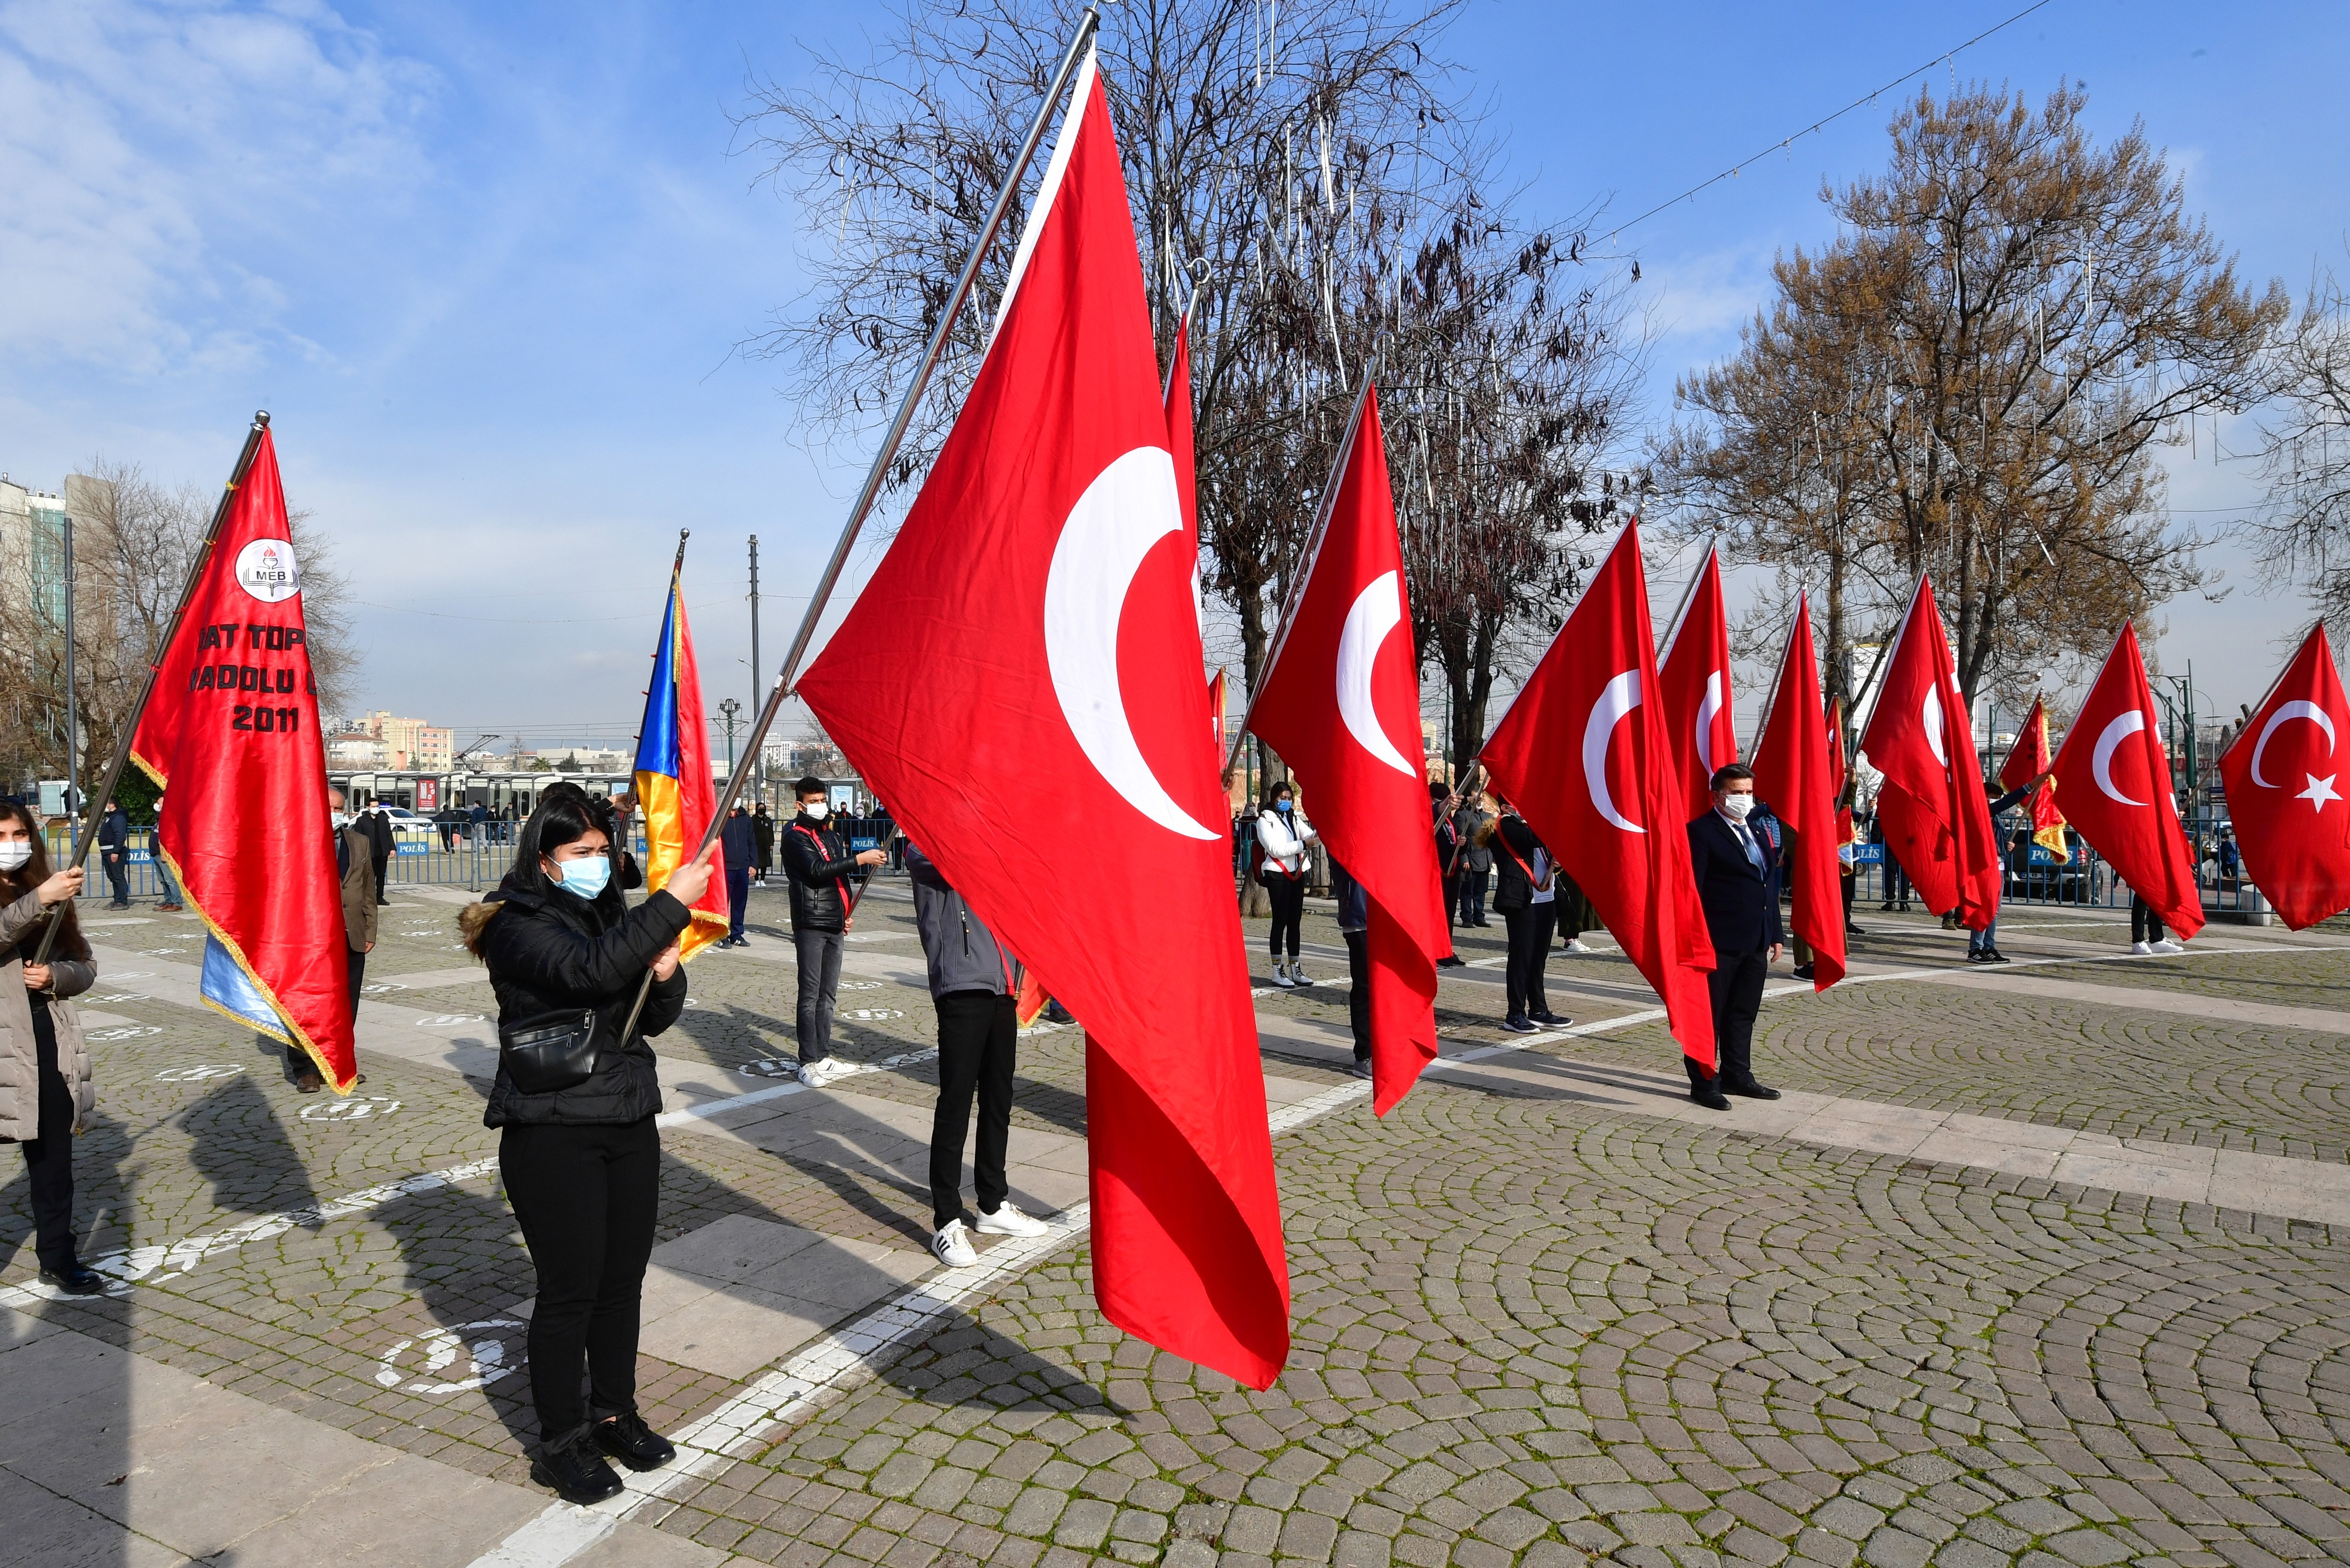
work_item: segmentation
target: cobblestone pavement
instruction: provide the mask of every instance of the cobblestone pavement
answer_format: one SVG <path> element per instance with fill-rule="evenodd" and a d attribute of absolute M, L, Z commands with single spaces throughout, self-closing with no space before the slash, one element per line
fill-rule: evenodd
<path fill-rule="evenodd" d="M 1492 1082 L 1430 1081 L 1382 1124 L 1357 1103 L 1276 1140 L 1295 1283 L 1296 1350 L 1283 1380 L 1262 1396 L 1125 1338 L 1092 1309 L 1087 1245 L 1066 1247 L 816 1413 L 636 1517 L 749 1560 L 1068 1567 L 1092 1557 L 1191 1568 L 1314 1564 L 1554 1568 L 1597 1555 L 1652 1568 L 1738 1561 L 1910 1565 L 2350 1563 L 2350 1268 L 2326 1227 L 1787 1142 L 1604 1110 Z M 76 1152 L 85 1254 L 177 1246 L 115 1295 L 88 1303 L 16 1299 L 20 1309 L 311 1419 L 482 1476 L 523 1482 L 535 1430 L 517 1374 L 529 1263 L 499 1189 L 477 1085 L 444 1068 L 376 1051 L 353 1100 L 296 1094 L 273 1056 L 220 1019 L 140 987 L 202 951 L 194 924 L 142 909 L 91 932 L 109 957 L 93 999 L 102 1110 Z M 2131 1009 L 2133 988 L 2330 1010 L 2350 986 L 2350 932 L 2212 929 L 2182 959 L 2053 965 L 2028 971 L 2113 988 L 2112 1005 L 1892 980 L 1767 1003 L 1756 1060 L 1790 1088 L 2336 1162 L 2350 1157 L 2350 1035 Z M 663 1241 L 741 1215 L 913 1251 L 927 1235 L 927 1193 L 890 1173 L 679 1128 L 664 1133 Z M 696 960 L 693 1007 L 660 1049 L 711 1095 L 770 1088 L 789 1044 L 794 974 L 777 894 L 756 894 L 751 950 Z M 903 893 L 884 886 L 859 916 L 836 1047 L 868 1063 L 935 1044 Z M 452 937 L 453 902 L 398 890 L 369 976 L 420 1039 L 489 1008 Z M 1286 992 L 1265 985 L 1262 925 L 1250 928 L 1270 1071 L 1315 1088 L 1339 1085 L 1347 1008 L 1336 929 L 1319 908 L 1307 916 L 1308 971 L 1341 982 Z M 1065 1136 L 1085 1129 L 1080 1035 L 1065 1029 L 1024 1039 L 1016 1124 Z M 1439 1006 L 1449 1043 L 1500 1043 L 1500 928 L 1460 933 Z M 1553 957 L 1554 1004 L 1590 1023 L 1654 1005 L 1617 954 Z M 1924 919 L 1862 911 L 1861 973 L 1955 964 L 1962 940 Z M 2111 955 L 2116 923 L 2017 909 L 2002 943 L 2021 959 Z M 639 1378 L 650 1417 L 672 1427 L 720 1405 L 740 1382 L 647 1356 Z M 1535 1045 L 1549 1055 L 1671 1069 L 1673 1049 L 1654 1023 Z M 22 1168 L 9 1160 L 0 1200 L 1 1289 L 33 1274 Z M 933 1070 L 921 1060 L 854 1081 L 858 1096 L 927 1107 Z M 456 1176 L 340 1208 L 332 1200 L 444 1168 Z"/>

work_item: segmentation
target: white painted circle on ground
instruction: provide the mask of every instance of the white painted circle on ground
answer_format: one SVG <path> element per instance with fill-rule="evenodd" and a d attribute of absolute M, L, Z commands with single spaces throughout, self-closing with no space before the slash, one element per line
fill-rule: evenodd
<path fill-rule="evenodd" d="M 362 986 L 362 994 L 380 994 L 402 991 L 408 988 L 403 982 L 370 982 Z"/>
<path fill-rule="evenodd" d="M 486 1022 L 485 1015 L 474 1013 L 445 1013 L 420 1016 L 414 1022 L 417 1026 L 432 1027 L 443 1027 Z"/>
<path fill-rule="evenodd" d="M 183 955 L 186 950 L 164 948 L 152 950 L 140 950 L 140 956 L 175 956 Z"/>
<path fill-rule="evenodd" d="M 156 1075 L 158 1081 L 173 1082 L 199 1082 L 241 1075 L 246 1070 L 242 1064 L 204 1064 L 198 1065 L 163 1070 Z"/>
<path fill-rule="evenodd" d="M 372 1119 L 379 1120 L 396 1113 L 401 1107 L 401 1102 L 383 1096 L 353 1096 L 338 1099 L 317 1102 L 304 1106 L 299 1113 L 302 1119 L 314 1122 L 355 1122 Z"/>
<path fill-rule="evenodd" d="M 854 1009 L 840 1009 L 838 1016 L 863 1021 L 873 1022 L 903 1019 L 906 1015 L 902 1010 L 883 1008 L 858 1008 Z"/>
<path fill-rule="evenodd" d="M 519 1373 L 524 1357 L 517 1335 L 497 1332 L 524 1329 L 521 1320 L 498 1317 L 433 1330 L 422 1335 L 400 1341 L 381 1356 L 376 1379 L 380 1386 L 414 1394 L 440 1395 L 473 1390 Z M 421 1376 L 411 1380 L 402 1365 L 404 1357 Z"/>
<path fill-rule="evenodd" d="M 781 1078 L 796 1078 L 798 1064 L 794 1058 L 777 1058 L 757 1061 L 739 1065 L 734 1071 L 744 1075 Z"/>
<path fill-rule="evenodd" d="M 88 1042 L 118 1042 L 160 1034 L 165 1031 L 160 1026 L 125 1026 L 88 1033 L 84 1037 Z"/>
<path fill-rule="evenodd" d="M 93 1000 L 102 1003 L 114 1003 L 137 1001 L 152 1000 L 143 993 L 130 992 L 116 992 L 97 997 Z"/>
<path fill-rule="evenodd" d="M 873 981 L 840 981 L 837 985 L 837 991 L 858 991 L 879 989 L 882 988 L 884 982 Z"/>

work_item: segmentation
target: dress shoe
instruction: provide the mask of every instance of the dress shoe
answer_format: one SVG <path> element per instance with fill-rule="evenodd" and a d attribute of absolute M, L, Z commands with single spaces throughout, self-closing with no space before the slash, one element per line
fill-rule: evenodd
<path fill-rule="evenodd" d="M 647 1471 L 665 1465 L 675 1458 L 675 1449 L 668 1439 L 651 1430 L 638 1414 L 631 1412 L 597 1425 L 593 1432 L 598 1447 L 636 1471 Z"/>
<path fill-rule="evenodd" d="M 1846 935 L 1850 937 L 1861 936 L 1866 934 L 1865 929 L 1848 922 L 1845 929 Z"/>
<path fill-rule="evenodd" d="M 1731 1108 L 1729 1101 L 1711 1081 L 1692 1085 L 1690 1096 L 1692 1102 L 1705 1108 L 1719 1111 L 1725 1111 Z"/>
<path fill-rule="evenodd" d="M 1762 1100 L 1776 1100 L 1782 1096 L 1779 1091 L 1750 1078 L 1742 1084 L 1734 1084 L 1724 1085 L 1728 1094 Z"/>
<path fill-rule="evenodd" d="M 324 1086 L 323 1076 L 314 1069 L 303 1072 L 295 1080 L 295 1086 L 298 1092 L 306 1094 L 318 1093 Z"/>
<path fill-rule="evenodd" d="M 619 1494 L 624 1489 L 620 1478 L 587 1442 L 577 1442 L 561 1450 L 534 1459 L 529 1470 L 534 1482 L 554 1489 L 564 1501 L 580 1506 L 589 1506 Z"/>
<path fill-rule="evenodd" d="M 1455 968 L 1465 967 L 1465 961 L 1456 954 L 1449 954 L 1437 961 L 1437 968 Z"/>
<path fill-rule="evenodd" d="M 42 1268 L 39 1272 L 40 1280 L 70 1295 L 88 1296 L 102 1293 L 106 1284 L 105 1277 L 78 1262 L 58 1269 Z"/>

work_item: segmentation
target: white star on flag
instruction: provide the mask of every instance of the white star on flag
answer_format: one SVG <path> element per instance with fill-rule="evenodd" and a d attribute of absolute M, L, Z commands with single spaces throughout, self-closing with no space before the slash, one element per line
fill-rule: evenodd
<path fill-rule="evenodd" d="M 2304 774 L 2308 787 L 2294 797 L 2312 801 L 2314 811 L 2322 814 L 2324 805 L 2329 801 L 2339 800 L 2343 798 L 2333 787 L 2338 774 L 2323 779 Z"/>

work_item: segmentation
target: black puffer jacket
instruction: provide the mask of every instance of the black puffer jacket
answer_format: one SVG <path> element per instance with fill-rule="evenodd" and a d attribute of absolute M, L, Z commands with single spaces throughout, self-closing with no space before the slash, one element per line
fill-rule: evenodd
<path fill-rule="evenodd" d="M 780 853 L 789 878 L 794 930 L 837 932 L 846 930 L 849 907 L 843 891 L 861 870 L 841 835 L 832 827 L 800 812 L 779 836 Z"/>
<path fill-rule="evenodd" d="M 631 910 L 613 889 L 588 901 L 544 883 L 525 888 L 510 877 L 491 902 L 468 908 L 463 925 L 489 971 L 504 1025 L 572 1008 L 596 1007 L 602 1041 L 617 1040 L 649 963 L 686 929 L 690 917 L 684 906 L 664 890 Z M 646 1041 L 668 1030 L 683 1010 L 689 985 L 682 967 L 668 980 L 652 985 L 635 1033 L 622 1045 L 602 1049 L 594 1075 L 573 1088 L 531 1096 L 514 1089 L 502 1064 L 484 1116 L 486 1127 L 514 1124 L 630 1124 L 661 1109 L 653 1051 Z"/>

